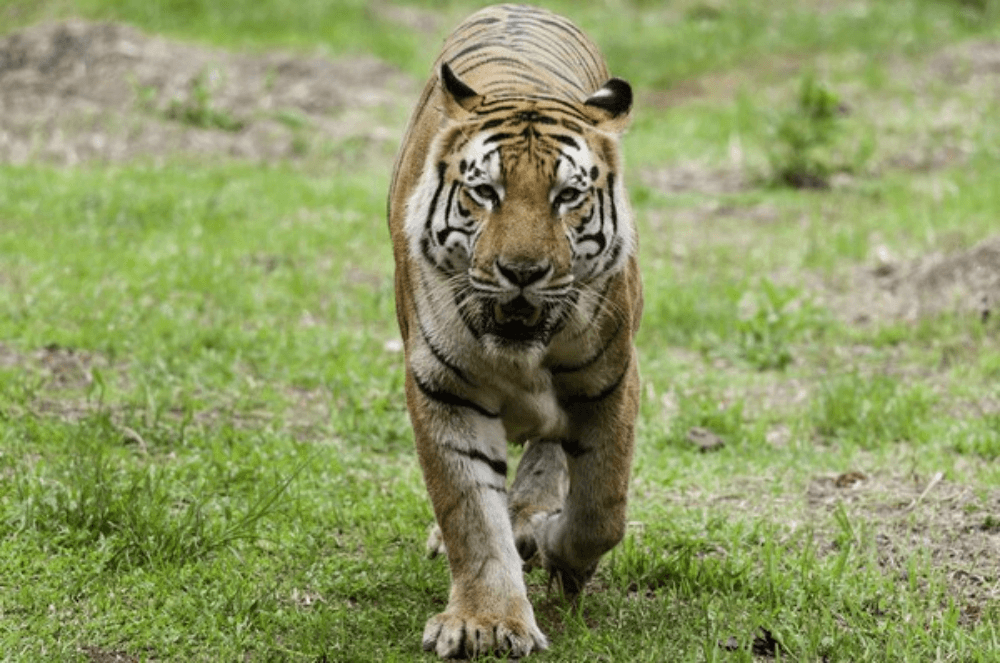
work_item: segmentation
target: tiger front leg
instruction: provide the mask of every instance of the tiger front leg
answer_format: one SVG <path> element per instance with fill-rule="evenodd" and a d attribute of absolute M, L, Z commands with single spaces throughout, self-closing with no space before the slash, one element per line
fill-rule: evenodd
<path fill-rule="evenodd" d="M 634 442 L 634 428 L 638 407 L 638 374 L 633 361 L 631 367 L 614 390 L 597 398 L 578 400 L 568 408 L 574 423 L 574 435 L 562 442 L 568 466 L 569 490 L 561 512 L 549 515 L 535 524 L 535 537 L 543 565 L 558 583 L 566 595 L 573 596 L 580 592 L 596 570 L 599 559 L 623 539 L 626 526 L 627 495 Z"/>
<path fill-rule="evenodd" d="M 452 580 L 449 601 L 445 611 L 430 618 L 425 627 L 422 640 L 423 648 L 445 658 L 464 656 L 469 657 L 495 652 L 519 658 L 547 647 L 547 640 L 538 627 L 528 598 L 508 513 L 506 482 L 506 444 L 502 423 L 489 413 L 454 403 L 443 403 L 415 389 L 409 389 L 411 416 L 424 477 L 447 553 Z"/>

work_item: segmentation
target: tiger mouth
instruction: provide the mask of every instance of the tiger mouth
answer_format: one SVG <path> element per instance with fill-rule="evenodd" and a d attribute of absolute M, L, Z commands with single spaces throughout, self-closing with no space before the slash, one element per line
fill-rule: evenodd
<path fill-rule="evenodd" d="M 504 304 L 494 303 L 487 314 L 486 333 L 506 345 L 546 344 L 551 332 L 548 323 L 547 307 L 533 305 L 521 295 Z"/>
<path fill-rule="evenodd" d="M 526 298 L 519 296 L 505 304 L 496 303 L 493 308 L 494 321 L 501 327 L 515 325 L 523 326 L 530 329 L 538 325 L 542 317 L 542 308 L 531 304 Z"/>

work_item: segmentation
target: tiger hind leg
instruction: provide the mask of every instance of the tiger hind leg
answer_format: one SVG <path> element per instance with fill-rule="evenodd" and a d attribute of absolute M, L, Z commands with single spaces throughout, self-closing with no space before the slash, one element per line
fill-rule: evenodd
<path fill-rule="evenodd" d="M 594 574 L 600 558 L 621 541 L 625 534 L 629 475 L 634 442 L 634 423 L 638 405 L 638 376 L 634 363 L 616 387 L 598 399 L 591 399 L 568 409 L 576 423 L 577 436 L 560 441 L 568 465 L 569 488 L 560 512 L 533 517 L 532 523 L 542 565 L 565 594 L 570 597 L 579 593 Z"/>
<path fill-rule="evenodd" d="M 561 512 L 569 489 L 569 476 L 566 456 L 558 440 L 532 440 L 527 443 L 510 490 L 510 500 L 509 509 L 516 547 L 527 571 L 543 565 L 542 559 L 535 534 L 536 525 L 551 516 Z"/>

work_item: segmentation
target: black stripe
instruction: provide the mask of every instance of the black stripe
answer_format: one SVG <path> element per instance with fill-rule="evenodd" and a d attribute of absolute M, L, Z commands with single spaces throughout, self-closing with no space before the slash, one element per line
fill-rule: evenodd
<path fill-rule="evenodd" d="M 583 447 L 579 440 L 565 440 L 560 440 L 561 447 L 567 455 L 573 458 L 578 458 L 593 450 L 590 448 Z"/>
<path fill-rule="evenodd" d="M 481 132 L 487 130 L 494 128 L 503 124 L 507 121 L 505 118 L 496 119 L 490 120 L 484 123 L 480 128 Z"/>
<path fill-rule="evenodd" d="M 418 388 L 425 397 L 441 404 L 456 407 L 460 407 L 472 410 L 485 417 L 492 419 L 499 419 L 499 414 L 491 412 L 485 408 L 473 402 L 447 391 L 435 389 L 422 381 L 415 371 L 413 371 L 413 379 Z"/>
<path fill-rule="evenodd" d="M 611 213 L 612 229 L 613 234 L 617 235 L 618 226 L 617 211 L 615 203 L 613 187 L 614 183 L 614 173 L 609 172 L 607 176 L 608 190 L 608 195 Z"/>
<path fill-rule="evenodd" d="M 452 63 L 457 63 L 459 59 L 474 52 L 492 45 L 488 42 L 478 42 L 464 48 L 453 55 L 451 59 Z M 455 72 L 462 76 L 470 70 L 466 68 L 459 72 Z"/>
<path fill-rule="evenodd" d="M 510 98 L 501 98 L 499 99 L 486 99 L 478 106 L 476 111 L 478 115 L 492 114 L 493 113 L 507 111 L 516 109 L 517 105 L 506 105 L 496 106 L 497 104 L 509 102 Z M 506 121 L 505 117 L 502 121 Z"/>
<path fill-rule="evenodd" d="M 480 18 L 474 21 L 469 21 L 465 26 L 472 27 L 479 25 L 482 25 L 498 23 L 502 20 L 495 17 L 489 16 L 485 16 L 487 17 Z"/>
<path fill-rule="evenodd" d="M 516 135 L 512 133 L 503 132 L 499 132 L 485 139 L 483 142 L 484 145 L 490 143 L 497 142 L 511 138 Z"/>
<path fill-rule="evenodd" d="M 561 106 L 543 106 L 538 109 L 538 113 L 556 113 L 564 115 L 571 115 L 587 124 L 592 124 L 591 119 L 580 113 L 572 103 L 555 98 L 535 95 L 502 95 L 487 99 L 478 106 L 475 111 L 478 116 L 483 117 L 498 113 L 517 110 L 519 106 L 511 105 L 510 101 L 531 101 L 543 103 L 557 103 Z M 565 119 L 561 121 L 564 125 L 568 122 L 573 123 Z"/>
<path fill-rule="evenodd" d="M 487 53 L 480 58 L 462 62 L 461 71 L 454 72 L 461 77 L 465 77 L 475 70 L 485 67 L 495 70 L 499 66 L 509 67 L 502 78 L 495 78 L 478 91 L 482 93 L 499 83 L 516 83 L 525 81 L 533 83 L 543 90 L 551 88 L 550 82 L 529 74 L 536 72 L 537 68 L 531 66 L 522 60 L 512 57 L 493 55 Z M 476 50 L 482 46 L 479 45 L 467 48 L 466 51 Z"/>
<path fill-rule="evenodd" d="M 547 134 L 552 138 L 557 141 L 561 143 L 572 147 L 576 149 L 580 149 L 578 144 L 576 140 L 569 136 L 564 135 L 560 134 Z"/>
<path fill-rule="evenodd" d="M 517 121 L 523 122 L 536 123 L 548 125 L 553 125 L 558 124 L 558 120 L 547 116 L 534 110 L 518 112 L 515 117 Z"/>
<path fill-rule="evenodd" d="M 601 230 L 603 230 L 605 217 L 604 210 L 604 191 L 601 189 L 596 189 L 596 191 L 598 198 L 599 218 L 600 222 L 599 226 Z"/>
<path fill-rule="evenodd" d="M 500 459 L 494 459 L 477 449 L 465 449 L 446 443 L 443 448 L 473 460 L 485 463 L 497 474 L 506 477 L 508 468 L 507 461 Z"/>
<path fill-rule="evenodd" d="M 617 261 L 623 249 L 623 242 L 619 240 L 612 245 L 612 247 L 608 253 L 605 263 L 605 270 L 610 269 Z"/>
<path fill-rule="evenodd" d="M 577 27 L 565 20 L 559 21 L 541 17 L 531 19 L 527 19 L 527 21 L 552 27 L 567 33 L 571 39 L 566 43 L 572 43 L 579 48 L 574 49 L 580 54 L 588 56 L 594 68 L 587 68 L 588 73 L 599 70 L 602 66 L 593 50 L 590 46 L 588 38 Z M 549 39 L 553 39 L 552 31 L 544 28 L 538 29 Z"/>
<path fill-rule="evenodd" d="M 435 359 L 459 378 L 459 379 L 467 384 L 472 385 L 472 381 L 466 376 L 463 370 L 454 364 L 445 356 L 443 352 L 434 345 L 422 323 L 418 319 L 418 327 L 425 343 Z"/>
<path fill-rule="evenodd" d="M 560 64 L 552 65 L 540 61 L 536 61 L 536 64 L 543 69 L 559 79 L 565 84 L 571 88 L 578 91 L 586 96 L 586 91 L 582 85 L 565 75 L 559 68 Z"/>
<path fill-rule="evenodd" d="M 607 387 L 597 394 L 592 396 L 586 395 L 579 395 L 568 399 L 568 405 L 595 403 L 600 402 L 615 393 L 630 371 L 630 360 L 626 365 L 625 370 Z"/>
<path fill-rule="evenodd" d="M 592 241 L 596 243 L 598 247 L 596 251 L 584 257 L 588 260 L 593 259 L 605 250 L 607 244 L 607 240 L 604 234 L 605 217 L 604 212 L 604 199 L 603 190 L 597 188 L 598 200 L 599 222 L 597 232 L 587 235 L 578 237 L 578 242 Z"/>
<path fill-rule="evenodd" d="M 425 225 L 425 229 L 430 229 L 432 224 L 433 216 L 436 209 L 439 197 L 444 185 L 444 177 L 447 166 L 446 162 L 442 161 L 438 163 L 438 185 L 432 198 Z"/>
<path fill-rule="evenodd" d="M 572 115 L 578 119 L 583 121 L 588 124 L 592 124 L 592 120 L 578 110 L 575 102 L 563 100 L 558 98 L 550 97 L 536 97 L 526 96 L 525 98 L 558 104 L 559 107 L 547 108 L 538 108 L 539 112 L 557 112 L 565 114 Z"/>
<path fill-rule="evenodd" d="M 564 159 L 569 162 L 573 170 L 575 170 L 577 166 L 575 159 L 574 160 L 570 154 L 560 153 L 560 159 Z M 556 166 L 558 169 L 558 162 Z"/>
<path fill-rule="evenodd" d="M 622 319 L 618 319 L 618 324 L 606 343 L 600 348 L 596 354 L 589 358 L 578 364 L 565 366 L 555 365 L 549 371 L 554 374 L 563 373 L 578 372 L 590 367 L 598 361 L 614 343 L 622 331 L 624 327 Z"/>
<path fill-rule="evenodd" d="M 566 69 L 566 65 L 572 63 L 577 60 L 576 55 L 566 44 L 555 40 L 548 40 L 541 36 L 533 35 L 528 39 L 515 39 L 512 45 L 523 47 L 519 49 L 535 62 L 562 77 L 562 70 Z M 589 96 L 582 84 L 582 80 L 568 81 L 571 86 L 585 97 Z M 552 62 L 561 71 L 555 71 L 550 67 L 545 65 Z"/>
<path fill-rule="evenodd" d="M 449 222 L 454 199 L 455 192 L 459 186 L 459 182 L 453 182 L 450 188 L 446 203 L 444 224 L 444 228 L 436 234 L 437 244 L 443 247 L 447 239 L 448 235 L 452 232 L 460 232 L 464 234 L 469 234 L 469 231 L 452 227 Z"/>

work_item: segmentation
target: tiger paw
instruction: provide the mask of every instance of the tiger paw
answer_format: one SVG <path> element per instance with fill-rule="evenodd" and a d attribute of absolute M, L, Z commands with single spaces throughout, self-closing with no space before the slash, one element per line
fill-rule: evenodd
<path fill-rule="evenodd" d="M 543 568 L 549 573 L 550 585 L 555 584 L 563 595 L 569 598 L 575 598 L 594 575 L 602 552 L 609 547 L 602 543 L 596 554 L 586 546 L 576 547 L 566 545 L 565 518 L 558 512 L 536 515 L 531 521 L 536 550 L 532 558 L 533 566 Z"/>
<path fill-rule="evenodd" d="M 429 619 L 425 627 L 422 639 L 422 646 L 425 651 L 435 651 L 440 658 L 470 658 L 493 653 L 516 659 L 526 656 L 532 652 L 546 649 L 548 645 L 547 639 L 536 625 L 529 605 L 527 611 L 527 619 L 512 617 L 479 616 L 453 611 L 441 613 Z"/>
<path fill-rule="evenodd" d="M 597 562 L 583 569 L 578 569 L 561 566 L 549 559 L 546 567 L 549 572 L 550 584 L 555 584 L 566 598 L 575 599 L 580 593 L 595 573 L 597 568 Z"/>
<path fill-rule="evenodd" d="M 536 535 L 549 519 L 559 514 L 560 510 L 552 511 L 539 511 L 526 518 L 522 517 L 515 518 L 513 525 L 515 541 L 515 546 L 523 563 L 523 571 L 527 572 L 537 568 L 544 568 L 544 561 L 542 552 L 538 544 L 538 540 Z"/>

